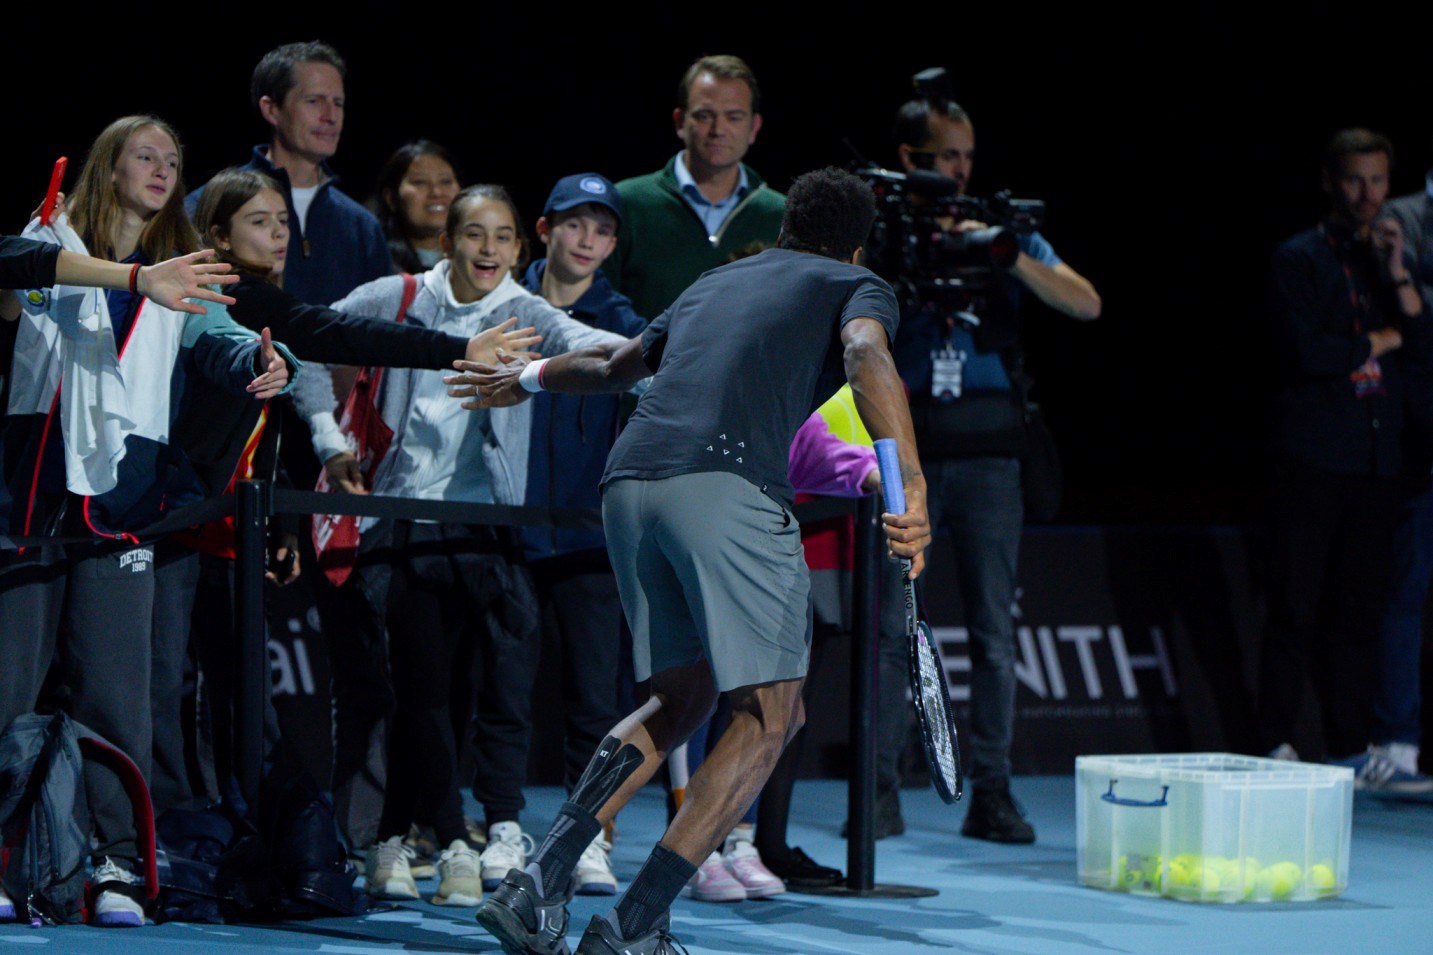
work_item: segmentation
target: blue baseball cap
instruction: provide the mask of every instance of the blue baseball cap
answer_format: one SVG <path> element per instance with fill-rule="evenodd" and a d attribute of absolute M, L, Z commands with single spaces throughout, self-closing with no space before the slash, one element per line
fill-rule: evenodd
<path fill-rule="evenodd" d="M 586 203 L 601 205 L 611 210 L 621 225 L 622 215 L 621 201 L 614 186 L 607 178 L 595 173 L 583 173 L 568 176 L 559 180 L 551 191 L 543 210 L 544 217 L 571 209 Z"/>

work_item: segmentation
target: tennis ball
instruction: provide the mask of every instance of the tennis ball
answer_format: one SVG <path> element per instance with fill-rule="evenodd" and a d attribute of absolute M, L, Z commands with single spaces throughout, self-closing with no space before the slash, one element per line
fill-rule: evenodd
<path fill-rule="evenodd" d="M 1117 887 L 1126 891 L 1132 891 L 1141 887 L 1144 881 L 1144 872 L 1139 868 L 1131 867 L 1126 856 L 1120 856 L 1117 874 Z M 1139 865 L 1140 856 L 1135 856 L 1135 866 Z"/>
<path fill-rule="evenodd" d="M 1302 871 L 1299 866 L 1291 862 L 1278 862 L 1260 871 L 1255 890 L 1261 895 L 1276 901 L 1287 900 L 1301 883 Z"/>
<path fill-rule="evenodd" d="M 1254 898 L 1258 878 L 1261 868 L 1257 859 L 1253 857 L 1245 857 L 1242 863 L 1242 882 L 1244 890 L 1243 898 L 1246 900 Z"/>
<path fill-rule="evenodd" d="M 1320 895 L 1329 895 L 1337 892 L 1337 882 L 1335 872 L 1331 866 L 1323 863 L 1310 866 L 1309 875 L 1310 882 L 1315 892 Z"/>
<path fill-rule="evenodd" d="M 1210 866 L 1197 865 L 1189 873 L 1190 886 L 1197 889 L 1202 893 L 1218 892 L 1221 887 L 1221 878 L 1217 870 Z"/>
<path fill-rule="evenodd" d="M 1165 881 L 1166 887 L 1187 888 L 1193 884 L 1193 874 L 1192 867 L 1184 865 L 1177 856 L 1168 863 Z"/>

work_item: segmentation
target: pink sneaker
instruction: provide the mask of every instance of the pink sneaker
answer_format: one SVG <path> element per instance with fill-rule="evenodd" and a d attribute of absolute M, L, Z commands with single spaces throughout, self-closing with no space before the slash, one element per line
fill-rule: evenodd
<path fill-rule="evenodd" d="M 720 854 L 714 851 L 699 868 L 682 892 L 684 897 L 706 902 L 731 902 L 744 900 L 748 897 L 747 890 L 727 869 Z"/>
<path fill-rule="evenodd" d="M 768 898 L 786 892 L 785 883 L 765 866 L 752 840 L 729 838 L 721 860 L 729 873 L 743 886 L 748 899 Z"/>

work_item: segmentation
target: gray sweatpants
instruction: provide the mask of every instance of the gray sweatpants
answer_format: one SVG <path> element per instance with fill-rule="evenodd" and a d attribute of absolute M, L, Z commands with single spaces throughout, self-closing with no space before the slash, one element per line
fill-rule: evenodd
<path fill-rule="evenodd" d="M 52 662 L 58 660 L 69 697 L 67 708 L 70 715 L 126 752 L 148 780 L 150 773 L 151 729 L 149 689 L 151 622 L 154 587 L 154 554 L 151 545 L 96 544 L 0 552 L 0 727 L 35 707 Z M 90 760 L 86 766 L 86 789 L 98 846 L 96 857 L 111 856 L 131 863 L 137 856 L 135 830 L 129 801 L 117 776 Z"/>

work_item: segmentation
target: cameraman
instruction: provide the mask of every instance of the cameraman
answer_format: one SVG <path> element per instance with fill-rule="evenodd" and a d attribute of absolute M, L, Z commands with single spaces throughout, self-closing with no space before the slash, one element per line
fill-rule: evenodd
<path fill-rule="evenodd" d="M 1063 262 L 1038 231 L 1019 236 L 1019 253 L 1009 271 L 990 270 L 988 289 L 960 307 L 950 302 L 905 303 L 894 352 L 899 372 L 910 391 L 923 469 L 928 485 L 930 523 L 950 530 L 956 554 L 956 575 L 966 613 L 971 661 L 970 774 L 972 796 L 962 835 L 1004 843 L 1033 843 L 1036 833 L 1015 806 L 1008 787 L 1015 698 L 1013 601 L 1023 514 L 1020 459 L 1025 449 L 1025 381 L 1022 370 L 1023 354 L 1015 319 L 1022 287 L 1056 310 L 1083 321 L 1098 318 L 1102 302 L 1091 283 Z M 898 110 L 895 127 L 899 157 L 905 171 L 930 170 L 954 180 L 963 196 L 972 175 L 976 139 L 970 115 L 946 96 L 913 99 Z M 881 797 L 893 801 L 897 772 L 899 727 L 882 718 Z M 905 650 L 882 652 L 882 688 L 901 688 Z M 985 222 L 937 218 L 944 232 L 962 232 L 985 228 Z M 882 600 L 887 612 L 900 613 L 896 600 Z M 888 620 L 881 632 L 892 633 Z"/>

